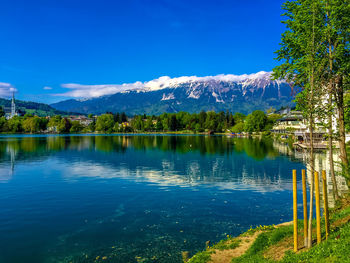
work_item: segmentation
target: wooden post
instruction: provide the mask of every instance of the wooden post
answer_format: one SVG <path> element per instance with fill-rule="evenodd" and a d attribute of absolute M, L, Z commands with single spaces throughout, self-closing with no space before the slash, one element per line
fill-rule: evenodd
<path fill-rule="evenodd" d="M 307 205 L 307 195 L 306 182 L 306 178 L 305 169 L 303 169 L 302 172 L 302 181 L 303 199 L 303 207 L 304 225 L 304 242 L 305 248 L 307 245 L 308 230 Z"/>
<path fill-rule="evenodd" d="M 326 239 L 328 239 L 329 233 L 329 219 L 328 202 L 327 184 L 326 175 L 326 171 L 324 170 L 322 171 L 323 187 L 323 191 L 324 209 L 325 224 L 326 234 Z"/>
<path fill-rule="evenodd" d="M 316 221 L 317 239 L 317 243 L 320 243 L 321 241 L 321 228 L 320 211 L 320 201 L 319 184 L 319 173 L 317 172 L 315 172 L 315 188 L 316 212 Z"/>
<path fill-rule="evenodd" d="M 297 230 L 298 232 L 297 219 L 297 177 L 296 170 L 293 170 L 293 215 L 294 233 L 294 252 L 297 252 L 298 250 L 298 235 Z"/>

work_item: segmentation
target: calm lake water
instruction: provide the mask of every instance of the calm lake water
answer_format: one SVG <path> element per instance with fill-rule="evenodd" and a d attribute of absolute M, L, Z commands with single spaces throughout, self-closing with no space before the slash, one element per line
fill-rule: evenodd
<path fill-rule="evenodd" d="M 181 262 L 181 251 L 187 251 L 191 254 L 203 249 L 207 240 L 215 242 L 229 235 L 237 235 L 254 225 L 273 224 L 292 220 L 292 169 L 305 169 L 304 164 L 288 156 L 281 155 L 270 140 L 232 138 L 224 136 L 114 136 L 2 136 L 0 140 L 0 262 L 36 262 Z"/>

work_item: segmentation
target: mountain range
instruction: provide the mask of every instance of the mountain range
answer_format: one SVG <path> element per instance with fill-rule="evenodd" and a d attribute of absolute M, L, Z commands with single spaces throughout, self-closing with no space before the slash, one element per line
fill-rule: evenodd
<path fill-rule="evenodd" d="M 114 85 L 104 85 L 100 88 L 107 90 L 110 94 L 87 98 L 71 99 L 52 104 L 53 108 L 64 111 L 99 114 L 107 112 L 125 112 L 129 115 L 136 114 L 160 114 L 164 112 L 174 112 L 185 111 L 190 112 L 211 111 L 224 111 L 239 112 L 247 114 L 256 109 L 265 110 L 271 107 L 278 109 L 282 106 L 287 106 L 292 104 L 293 96 L 290 85 L 285 80 L 271 80 L 271 72 L 262 71 L 254 74 L 234 75 L 229 74 L 203 77 L 183 77 L 175 78 L 163 77 L 144 83 L 138 82 L 130 84 Z M 95 86 L 90 87 L 84 86 L 83 92 L 92 88 L 99 88 Z"/>

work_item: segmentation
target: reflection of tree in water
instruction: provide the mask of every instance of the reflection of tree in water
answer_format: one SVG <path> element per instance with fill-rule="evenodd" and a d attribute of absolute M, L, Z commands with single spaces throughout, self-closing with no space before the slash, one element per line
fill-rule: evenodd
<path fill-rule="evenodd" d="M 153 149 L 165 151 L 174 151 L 181 153 L 185 153 L 189 152 L 198 151 L 203 154 L 223 154 L 227 153 L 232 152 L 233 148 L 232 139 L 222 136 L 160 136 L 133 136 L 129 138 L 134 149 L 143 150 L 148 150 Z"/>
<path fill-rule="evenodd" d="M 249 156 L 257 160 L 261 160 L 267 157 L 273 158 L 278 156 L 279 154 L 277 150 L 273 147 L 273 139 L 269 138 L 261 138 L 263 139 L 256 138 L 252 139 L 248 139 L 236 138 L 238 139 L 234 139 L 235 151 L 236 152 L 241 153 L 245 153 Z"/>
<path fill-rule="evenodd" d="M 169 151 L 181 153 L 195 152 L 197 151 L 204 155 L 207 154 L 229 154 L 233 152 L 244 152 L 249 156 L 255 159 L 260 160 L 269 157 L 276 157 L 278 153 L 273 146 L 273 139 L 256 139 L 232 138 L 225 136 L 167 136 L 153 135 L 141 136 L 119 135 L 117 136 L 62 136 L 30 137 L 8 138 L 0 141 L 0 158 L 4 158 L 6 154 L 5 149 L 8 147 L 16 149 L 21 157 L 26 158 L 51 154 L 58 151 L 73 150 L 85 150 L 105 152 L 119 152 L 124 153 L 129 148 L 146 151 L 147 150 L 154 150 Z"/>
<path fill-rule="evenodd" d="M 96 150 L 103 152 L 125 152 L 128 146 L 127 137 L 125 136 L 97 136 L 93 137 L 89 137 L 94 145 Z"/>

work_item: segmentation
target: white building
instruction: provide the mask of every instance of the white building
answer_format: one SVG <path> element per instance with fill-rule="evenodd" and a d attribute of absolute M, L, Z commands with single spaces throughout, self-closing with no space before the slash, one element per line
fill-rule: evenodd
<path fill-rule="evenodd" d="M 11 102 L 11 106 L 10 111 L 6 112 L 7 109 L 5 107 L 4 111 L 5 109 L 5 115 L 6 119 L 10 119 L 14 117 L 14 116 L 18 116 L 18 112 L 16 110 L 16 105 L 15 103 L 14 92 L 12 98 Z"/>

